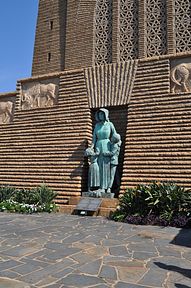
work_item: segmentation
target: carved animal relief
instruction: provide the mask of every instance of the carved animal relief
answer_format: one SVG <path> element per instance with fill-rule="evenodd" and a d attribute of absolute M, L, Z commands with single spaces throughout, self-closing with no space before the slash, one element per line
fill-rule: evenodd
<path fill-rule="evenodd" d="M 171 69 L 171 92 L 174 93 L 191 92 L 191 63 L 182 63 L 175 66 L 175 67 Z"/>
<path fill-rule="evenodd" d="M 11 119 L 13 115 L 13 102 L 9 100 L 0 100 L 0 124 L 7 124 L 11 122 Z"/>
<path fill-rule="evenodd" d="M 40 83 L 34 82 L 31 84 L 29 84 L 23 87 L 21 94 L 21 110 L 28 110 L 36 108 L 39 108 L 50 107 L 56 104 L 57 96 L 57 90 L 58 85 L 54 83 Z"/>

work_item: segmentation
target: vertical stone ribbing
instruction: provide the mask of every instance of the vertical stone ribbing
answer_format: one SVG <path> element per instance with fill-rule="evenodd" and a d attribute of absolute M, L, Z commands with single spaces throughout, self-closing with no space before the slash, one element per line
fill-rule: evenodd
<path fill-rule="evenodd" d="M 167 54 L 173 54 L 175 52 L 175 48 L 174 27 L 174 12 L 173 14 L 174 8 L 174 0 L 167 0 Z"/>
<path fill-rule="evenodd" d="M 139 24 L 139 53 L 139 58 L 145 58 L 146 56 L 146 0 L 139 0 L 139 20 L 138 18 Z"/>
<path fill-rule="evenodd" d="M 135 77 L 137 69 L 138 61 L 136 60 L 129 60 L 129 61 L 107 65 L 102 65 L 88 68 L 84 70 L 85 72 L 86 85 L 90 108 L 106 107 L 111 106 L 117 106 L 128 105 L 131 95 L 133 87 Z"/>

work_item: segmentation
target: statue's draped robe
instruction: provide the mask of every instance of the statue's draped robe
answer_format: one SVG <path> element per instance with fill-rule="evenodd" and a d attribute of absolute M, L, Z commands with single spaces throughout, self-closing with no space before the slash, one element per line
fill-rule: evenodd
<path fill-rule="evenodd" d="M 100 153 L 98 157 L 98 162 L 100 174 L 100 188 L 103 189 L 107 189 L 109 185 L 111 176 L 110 165 L 110 160 L 111 160 L 110 156 L 104 156 L 103 153 L 109 153 L 111 144 L 110 139 L 113 134 L 116 133 L 115 130 L 114 125 L 109 121 L 105 121 L 104 123 L 100 122 L 96 124 L 94 131 L 93 140 L 95 147 L 99 149 Z"/>

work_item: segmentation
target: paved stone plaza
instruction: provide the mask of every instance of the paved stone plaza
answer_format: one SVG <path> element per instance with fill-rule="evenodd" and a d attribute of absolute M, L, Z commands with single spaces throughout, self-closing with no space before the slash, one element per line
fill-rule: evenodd
<path fill-rule="evenodd" d="M 116 223 L 100 217 L 84 217 L 60 214 L 23 215 L 0 213 L 0 288 L 16 288 L 39 287 L 59 288 L 63 287 L 126 288 L 166 287 L 191 288 L 191 229 L 166 228 L 147 226 L 137 226 L 120 223 Z"/>

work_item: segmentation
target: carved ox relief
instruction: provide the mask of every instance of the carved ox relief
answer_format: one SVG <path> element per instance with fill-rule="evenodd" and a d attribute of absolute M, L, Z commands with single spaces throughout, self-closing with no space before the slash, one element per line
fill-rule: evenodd
<path fill-rule="evenodd" d="M 54 83 L 36 83 L 32 83 L 27 85 L 23 87 L 21 94 L 21 110 L 27 110 L 35 108 L 39 108 L 48 107 L 55 105 L 57 98 L 57 90 L 58 85 Z"/>
<path fill-rule="evenodd" d="M 11 119 L 13 115 L 13 104 L 15 104 L 11 101 L 9 100 L 5 101 L 7 100 L 0 100 L 0 124 L 7 124 L 11 122 Z"/>
<path fill-rule="evenodd" d="M 191 92 L 191 63 L 182 63 L 175 66 L 175 67 L 171 69 L 171 91 L 172 93 Z"/>

